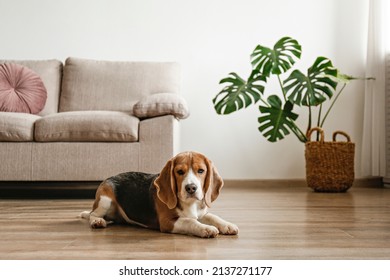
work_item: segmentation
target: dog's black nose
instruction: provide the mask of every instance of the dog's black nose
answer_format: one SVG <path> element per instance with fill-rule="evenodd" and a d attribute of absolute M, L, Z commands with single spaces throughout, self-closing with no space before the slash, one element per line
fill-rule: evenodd
<path fill-rule="evenodd" d="M 185 186 L 185 190 L 188 192 L 186 193 L 193 194 L 196 192 L 197 188 L 197 186 L 195 184 L 191 183 L 192 184 L 188 184 Z"/>

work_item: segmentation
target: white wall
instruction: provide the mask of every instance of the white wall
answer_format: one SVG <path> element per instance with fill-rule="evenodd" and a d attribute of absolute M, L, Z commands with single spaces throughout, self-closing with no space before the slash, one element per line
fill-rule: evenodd
<path fill-rule="evenodd" d="M 59 1 L 45 0 L 0 0 L 0 57 L 7 59 L 38 59 L 57 58 L 63 60 L 69 56 L 98 59 L 121 60 L 178 61 L 182 64 L 183 80 L 182 91 L 190 106 L 192 114 L 190 118 L 182 122 L 181 137 L 182 150 L 197 150 L 206 154 L 213 160 L 224 177 L 231 179 L 241 179 L 304 178 L 304 146 L 292 136 L 276 144 L 266 142 L 257 129 L 258 105 L 228 116 L 218 116 L 215 112 L 211 101 L 221 88 L 218 82 L 230 72 L 235 71 L 246 77 L 250 71 L 249 55 L 257 44 L 272 46 L 280 38 L 287 35 L 295 38 L 303 45 L 303 56 L 297 66 L 305 71 L 318 55 L 328 56 L 339 69 L 350 74 L 364 76 L 368 11 L 368 0 L 187 0 L 63 0 Z M 357 144 L 356 170 L 359 177 L 364 83 L 356 82 L 349 86 L 337 105 L 326 127 L 327 133 L 339 129 L 347 131 Z M 279 90 L 275 83 L 269 90 Z"/>

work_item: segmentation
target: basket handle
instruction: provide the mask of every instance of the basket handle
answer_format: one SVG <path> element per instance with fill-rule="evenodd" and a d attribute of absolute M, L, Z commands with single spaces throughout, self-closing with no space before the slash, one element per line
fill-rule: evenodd
<path fill-rule="evenodd" d="M 336 136 L 339 134 L 343 135 L 345 138 L 346 136 L 347 142 L 351 142 L 351 140 L 350 136 L 346 133 L 342 131 L 335 131 L 333 134 L 333 139 L 334 143 L 336 140 Z"/>
<path fill-rule="evenodd" d="M 307 136 L 308 142 L 311 142 L 311 134 L 315 131 L 319 132 L 320 134 L 320 142 L 323 143 L 324 141 L 324 132 L 322 128 L 318 127 L 314 127 L 312 128 L 307 132 Z"/>

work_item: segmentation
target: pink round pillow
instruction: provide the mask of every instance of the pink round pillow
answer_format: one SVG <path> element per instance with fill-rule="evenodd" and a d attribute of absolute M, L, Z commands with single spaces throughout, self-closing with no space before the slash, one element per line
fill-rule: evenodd
<path fill-rule="evenodd" d="M 16 112 L 36 114 L 40 112 L 44 107 L 47 97 L 47 91 L 40 77 L 35 72 L 24 66 L 13 63 L 0 64 L 0 111 L 11 112 Z"/>

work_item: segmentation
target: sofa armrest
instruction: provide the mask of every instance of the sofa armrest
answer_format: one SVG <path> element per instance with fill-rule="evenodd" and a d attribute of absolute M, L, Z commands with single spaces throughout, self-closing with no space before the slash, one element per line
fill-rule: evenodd
<path fill-rule="evenodd" d="M 139 170 L 150 173 L 159 173 L 168 160 L 178 153 L 179 149 L 179 120 L 171 115 L 147 119 L 140 122 L 139 140 L 140 146 L 139 166 Z"/>
<path fill-rule="evenodd" d="M 133 106 L 133 114 L 137 117 L 142 119 L 155 117 L 167 115 L 172 115 L 179 119 L 186 119 L 189 115 L 189 111 L 188 106 L 184 98 L 178 94 L 170 93 L 157 93 L 143 98 Z"/>

